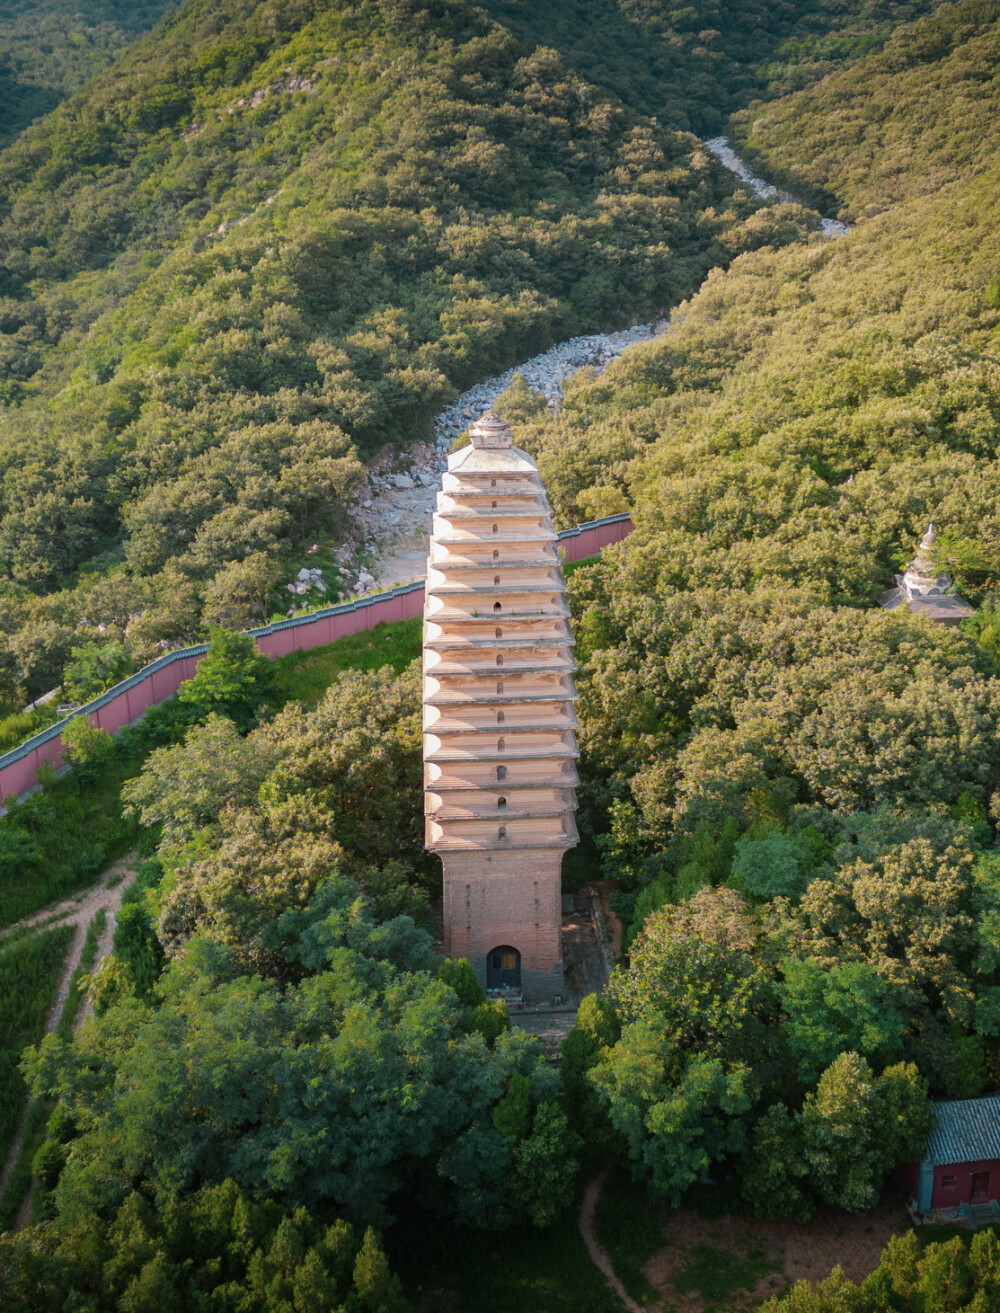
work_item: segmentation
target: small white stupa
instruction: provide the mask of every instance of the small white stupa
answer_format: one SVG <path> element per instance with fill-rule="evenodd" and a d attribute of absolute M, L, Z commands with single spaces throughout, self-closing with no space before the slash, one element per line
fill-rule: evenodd
<path fill-rule="evenodd" d="M 917 552 L 904 573 L 895 576 L 897 586 L 883 597 L 881 604 L 885 609 L 892 610 L 904 605 L 915 613 L 948 625 L 955 625 L 974 614 L 974 608 L 956 593 L 952 576 L 946 572 L 940 572 L 933 555 L 937 536 L 935 528 L 931 522 L 920 543 Z"/>

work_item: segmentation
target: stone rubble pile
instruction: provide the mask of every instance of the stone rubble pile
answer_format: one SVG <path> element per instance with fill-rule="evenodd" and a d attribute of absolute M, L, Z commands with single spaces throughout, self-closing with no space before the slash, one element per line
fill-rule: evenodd
<path fill-rule="evenodd" d="M 300 73 L 272 83 L 253 92 L 251 96 L 238 99 L 226 107 L 227 116 L 234 114 L 238 108 L 258 108 L 270 95 L 303 91 L 309 93 L 315 91 L 316 84 L 314 80 Z M 292 69 L 286 68 L 285 73 L 291 73 Z"/>
<path fill-rule="evenodd" d="M 306 596 L 311 593 L 327 594 L 329 587 L 321 568 L 301 568 L 298 573 L 296 580 L 287 584 L 285 589 L 290 593 L 300 596 Z"/>

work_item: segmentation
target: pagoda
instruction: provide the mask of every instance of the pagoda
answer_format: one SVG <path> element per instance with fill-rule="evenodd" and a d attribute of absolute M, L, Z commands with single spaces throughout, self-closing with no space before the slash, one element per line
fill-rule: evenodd
<path fill-rule="evenodd" d="M 895 575 L 896 587 L 884 596 L 881 602 L 883 608 L 891 610 L 905 605 L 910 611 L 947 625 L 954 626 L 974 614 L 974 608 L 956 593 L 953 578 L 946 572 L 939 572 L 934 553 L 937 536 L 935 526 L 931 522 L 919 545 L 917 552 L 904 573 Z"/>
<path fill-rule="evenodd" d="M 426 847 L 441 856 L 444 879 L 444 952 L 468 959 L 489 993 L 538 1001 L 562 994 L 561 859 L 578 838 L 574 817 L 577 781 L 572 645 L 566 591 L 548 502 L 533 458 L 513 446 L 512 431 L 501 417 L 488 413 L 470 428 L 470 445 L 450 455 L 431 531 L 424 615 L 423 723 Z"/>

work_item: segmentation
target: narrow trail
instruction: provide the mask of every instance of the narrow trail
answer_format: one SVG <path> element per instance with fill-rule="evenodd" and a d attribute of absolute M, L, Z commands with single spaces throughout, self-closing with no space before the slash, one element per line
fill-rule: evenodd
<path fill-rule="evenodd" d="M 582 1199 L 579 1220 L 579 1231 L 592 1261 L 602 1274 L 608 1286 L 630 1313 L 647 1313 L 649 1311 L 630 1297 L 616 1273 L 609 1257 L 597 1240 L 594 1228 L 595 1210 L 604 1184 L 611 1170 L 609 1163 L 588 1183 Z"/>
<path fill-rule="evenodd" d="M 17 930 L 34 926 L 73 925 L 74 933 L 54 994 L 53 1001 L 46 1016 L 44 1034 L 50 1034 L 56 1030 L 67 1002 L 72 977 L 79 965 L 88 927 L 93 918 L 102 907 L 106 910 L 106 925 L 99 942 L 95 968 L 110 951 L 111 941 L 124 888 L 130 875 L 135 873 L 136 854 L 130 853 L 103 872 L 98 882 L 82 895 L 45 908 L 0 932 L 0 946 L 6 936 Z M 4 1190 L 20 1156 L 23 1144 L 27 1107 L 23 1110 L 17 1132 L 6 1161 L 0 1169 L 0 1196 Z M 76 1018 L 74 1030 L 93 1012 L 90 999 L 85 999 Z M 28 1201 L 26 1197 L 17 1220 L 17 1228 L 27 1223 Z"/>

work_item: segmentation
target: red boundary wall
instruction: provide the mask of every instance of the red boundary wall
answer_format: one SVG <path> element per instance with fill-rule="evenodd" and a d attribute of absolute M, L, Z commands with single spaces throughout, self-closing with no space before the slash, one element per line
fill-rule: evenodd
<path fill-rule="evenodd" d="M 140 718 L 152 706 L 174 695 L 182 682 L 192 677 L 207 647 L 203 644 L 164 655 L 104 694 L 0 757 L 0 799 L 20 795 L 37 785 L 39 768 L 46 761 L 56 768 L 64 764 L 62 730 L 76 717 L 86 714 L 94 725 L 111 733 Z M 412 618 L 423 614 L 424 584 L 420 582 L 247 632 L 254 636 L 260 650 L 273 658 L 321 646 L 381 624 Z M 626 537 L 634 527 L 626 513 L 589 523 L 559 534 L 559 543 L 567 561 L 581 560 Z"/>

